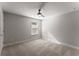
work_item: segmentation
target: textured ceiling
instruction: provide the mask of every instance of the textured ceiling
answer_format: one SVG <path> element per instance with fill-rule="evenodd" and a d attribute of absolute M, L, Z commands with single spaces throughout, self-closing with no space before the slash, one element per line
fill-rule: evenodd
<path fill-rule="evenodd" d="M 4 2 L 2 3 L 1 3 L 4 10 L 5 11 L 18 14 L 20 15 L 27 16 L 40 19 L 39 15 L 38 17 L 37 14 L 38 10 L 40 7 L 42 3 L 40 2 Z M 42 7 L 42 12 L 46 17 L 47 18 L 51 18 L 57 15 L 63 14 L 69 12 L 77 10 L 79 10 L 79 3 L 77 2 L 49 2 L 45 3 Z"/>

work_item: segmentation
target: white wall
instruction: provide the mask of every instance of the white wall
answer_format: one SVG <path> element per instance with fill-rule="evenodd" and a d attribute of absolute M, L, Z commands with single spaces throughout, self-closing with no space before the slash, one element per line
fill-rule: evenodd
<path fill-rule="evenodd" d="M 1 54 L 1 53 L 3 45 L 3 14 L 1 6 L 0 7 L 0 56 Z"/>
<path fill-rule="evenodd" d="M 41 39 L 41 29 L 40 30 L 39 34 L 35 35 L 32 36 L 31 33 L 31 22 L 34 21 L 38 22 L 39 26 L 40 24 L 40 29 L 41 27 L 41 20 L 36 19 L 32 18 L 19 15 L 14 14 L 12 13 L 4 12 L 4 44 L 6 45 L 10 45 L 23 42 L 28 41 L 34 40 L 37 39 Z"/>
<path fill-rule="evenodd" d="M 69 13 L 68 13 L 54 17 L 52 16 L 54 18 L 50 19 L 47 19 L 43 21 L 43 35 L 45 36 L 45 37 L 42 38 L 48 37 L 47 38 L 54 42 L 62 44 L 66 44 L 74 47 L 79 47 L 79 11 L 74 11 Z M 46 34 L 47 32 L 48 34 L 49 35 Z"/>

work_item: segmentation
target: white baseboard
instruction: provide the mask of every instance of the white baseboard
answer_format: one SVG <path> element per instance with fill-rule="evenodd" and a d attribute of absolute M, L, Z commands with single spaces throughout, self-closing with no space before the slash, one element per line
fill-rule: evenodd
<path fill-rule="evenodd" d="M 77 46 L 72 45 L 65 43 L 63 43 L 55 39 L 52 39 L 48 38 L 50 39 L 42 38 L 44 39 L 52 42 L 57 44 L 69 47 L 77 49 L 79 49 L 79 47 Z"/>
<path fill-rule="evenodd" d="M 61 45 L 73 48 L 78 49 L 79 49 L 79 47 L 77 46 L 72 45 L 64 43 L 59 44 Z"/>
<path fill-rule="evenodd" d="M 4 44 L 3 47 L 9 46 L 22 43 L 24 42 L 28 42 L 32 40 L 30 39 L 25 40 L 16 42 L 11 43 L 13 42 L 6 44 Z"/>
<path fill-rule="evenodd" d="M 27 40 L 26 40 L 15 42 L 7 44 L 4 44 L 3 47 L 9 46 L 21 43 L 26 42 L 32 41 L 29 39 Z M 79 49 L 79 47 L 68 44 L 59 42 L 61 43 L 60 44 L 56 42 L 54 42 L 54 43 L 65 46 L 77 49 Z"/>

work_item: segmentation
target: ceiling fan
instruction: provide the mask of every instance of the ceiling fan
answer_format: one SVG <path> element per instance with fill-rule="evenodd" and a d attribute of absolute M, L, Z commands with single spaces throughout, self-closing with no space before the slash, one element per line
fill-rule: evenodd
<path fill-rule="evenodd" d="M 43 6 L 44 6 L 46 2 L 41 2 L 40 9 L 39 7 L 37 15 L 42 17 L 46 17 L 41 13 Z"/>
<path fill-rule="evenodd" d="M 41 13 L 41 9 L 38 9 L 38 11 L 37 15 L 44 17 L 46 17 Z"/>

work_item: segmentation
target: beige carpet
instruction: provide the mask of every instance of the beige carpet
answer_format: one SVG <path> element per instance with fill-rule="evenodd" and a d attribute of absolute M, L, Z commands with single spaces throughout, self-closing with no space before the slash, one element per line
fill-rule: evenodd
<path fill-rule="evenodd" d="M 74 48 L 68 47 L 62 45 L 56 44 L 50 41 L 46 40 L 45 40 L 40 39 L 36 40 L 26 43 L 27 42 L 19 44 L 11 46 L 5 47 L 3 48 L 2 52 L 2 56 L 75 56 L 79 55 L 79 50 Z"/>

